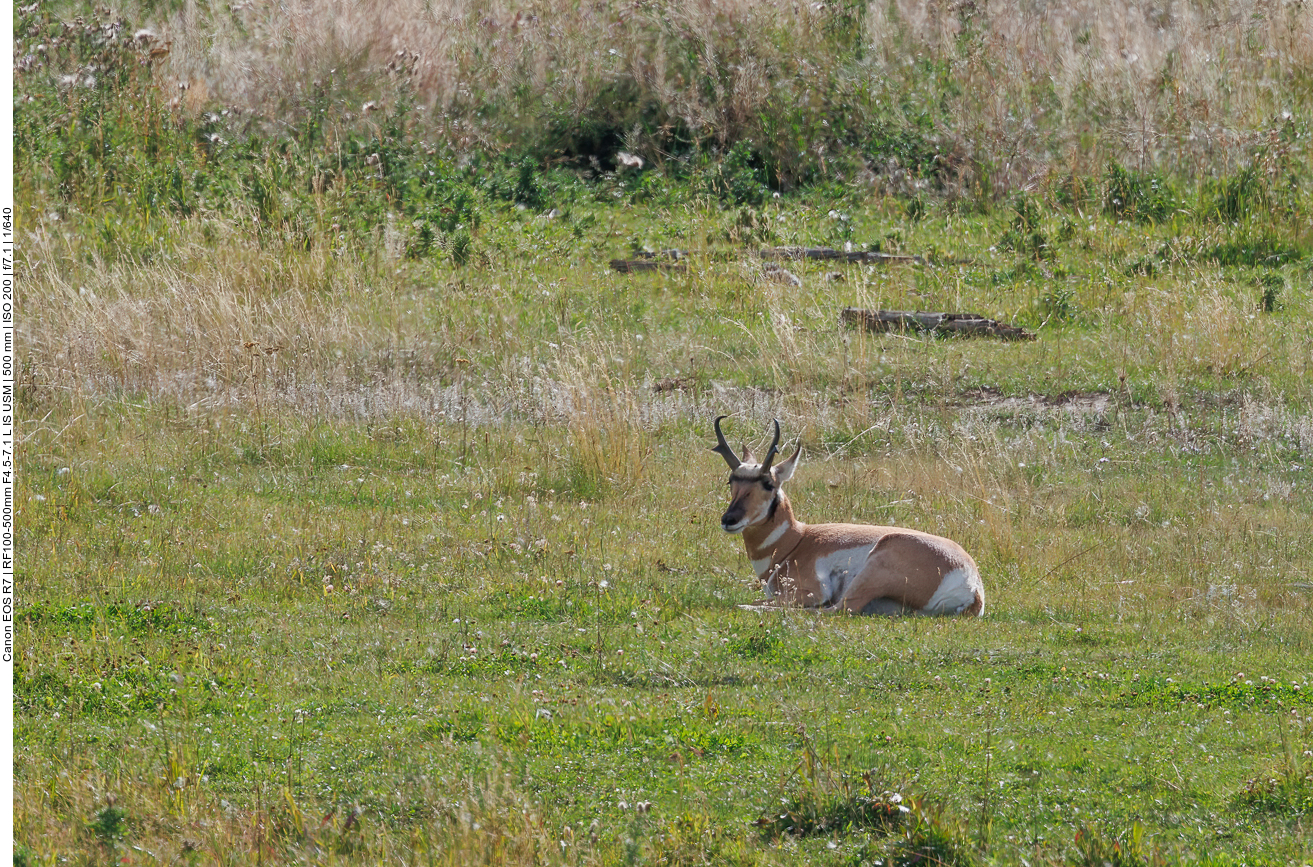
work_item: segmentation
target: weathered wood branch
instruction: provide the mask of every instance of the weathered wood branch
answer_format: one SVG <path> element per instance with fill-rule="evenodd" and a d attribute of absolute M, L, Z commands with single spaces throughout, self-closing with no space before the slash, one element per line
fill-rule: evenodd
<path fill-rule="evenodd" d="M 689 254 L 687 251 L 675 248 L 665 249 L 666 250 L 654 251 L 642 250 L 635 253 L 637 259 L 656 260 L 668 260 L 673 261 L 687 258 Z"/>
<path fill-rule="evenodd" d="M 890 263 L 929 264 L 924 257 L 917 255 L 900 255 L 862 251 L 845 252 L 829 248 L 811 248 L 799 246 L 763 248 L 759 253 L 760 259 L 791 261 L 807 259 L 853 263 Z M 611 268 L 621 273 L 637 273 L 661 270 L 678 272 L 686 270 L 686 266 L 680 262 L 689 256 L 687 251 L 676 249 L 657 251 L 639 251 L 630 259 L 612 259 L 609 264 Z"/>
<path fill-rule="evenodd" d="M 682 272 L 686 270 L 685 264 L 672 261 L 645 259 L 630 260 L 618 259 L 612 259 L 609 264 L 611 268 L 621 273 L 632 273 L 658 271 L 667 271 Z"/>
<path fill-rule="evenodd" d="M 849 307 L 841 311 L 841 321 L 846 324 L 859 325 L 871 331 L 917 331 L 945 334 L 986 336 L 1007 340 L 1034 340 L 1035 335 L 1013 326 L 970 313 L 917 312 L 861 309 Z"/>
<path fill-rule="evenodd" d="M 758 255 L 764 259 L 799 260 L 799 259 L 840 260 L 852 263 L 899 263 L 926 264 L 925 258 L 918 255 L 900 255 L 860 251 L 845 252 L 829 248 L 812 248 L 797 246 L 763 248 Z"/>

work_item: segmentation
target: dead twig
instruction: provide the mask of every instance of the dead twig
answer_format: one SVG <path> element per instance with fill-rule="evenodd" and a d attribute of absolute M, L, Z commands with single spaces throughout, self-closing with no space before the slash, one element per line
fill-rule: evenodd
<path fill-rule="evenodd" d="M 859 325 L 871 331 L 921 331 L 931 333 L 995 337 L 1004 340 L 1033 340 L 1036 336 L 1016 327 L 971 313 L 951 313 L 872 310 L 853 308 L 845 308 L 841 313 L 841 321 L 847 324 Z"/>

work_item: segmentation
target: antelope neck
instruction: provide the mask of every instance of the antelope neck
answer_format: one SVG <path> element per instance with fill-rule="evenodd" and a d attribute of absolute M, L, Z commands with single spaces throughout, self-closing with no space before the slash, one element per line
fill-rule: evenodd
<path fill-rule="evenodd" d="M 795 518 L 788 498 L 781 489 L 777 494 L 768 518 L 760 524 L 753 525 L 744 529 L 743 536 L 749 557 L 754 560 L 769 558 L 772 563 L 778 563 L 794 549 L 802 539 L 802 526 Z"/>

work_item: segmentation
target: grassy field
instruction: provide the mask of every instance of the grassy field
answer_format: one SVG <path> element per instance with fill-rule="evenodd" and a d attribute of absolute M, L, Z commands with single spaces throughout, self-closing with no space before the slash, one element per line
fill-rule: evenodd
<path fill-rule="evenodd" d="M 1300 865 L 1313 862 L 1313 207 L 1308 10 L 1180 6 L 1156 24 L 1174 39 L 1260 65 L 1266 78 L 1232 82 L 1189 50 L 1153 63 L 1178 75 L 1157 90 L 1070 52 L 1118 54 L 1146 31 L 1074 4 L 1026 14 L 844 6 L 852 22 L 776 5 L 626 15 L 609 6 L 442 9 L 452 36 L 422 17 L 370 15 L 313 41 L 314 5 L 95 9 L 55 4 L 17 11 L 16 175 L 21 249 L 15 806 L 16 864 L 348 864 Z M 802 520 L 905 524 L 959 540 L 982 567 L 988 604 L 981 620 L 859 618 L 739 609 L 760 596 L 741 542 L 718 528 L 727 493 L 710 420 L 725 413 L 730 440 L 763 444 L 772 417 L 804 451 L 790 494 Z M 1024 343 L 867 333 L 839 324 L 844 307 L 977 312 L 1033 331 Z M 798 282 L 773 280 L 756 253 L 781 243 L 923 255 L 924 264 L 788 263 Z M 673 247 L 688 251 L 684 271 L 621 275 L 607 260 Z M 862 96 L 853 127 L 821 136 L 819 91 Z M 561 34 L 558 53 L 612 88 L 563 90 L 544 32 Z M 748 101 L 748 71 L 788 98 Z M 629 74 L 586 65 L 613 43 Z M 1031 85 L 1045 75 L 1062 85 L 1051 112 Z M 620 146 L 644 156 L 640 171 L 616 166 Z M 788 128 L 824 145 L 797 156 Z M 925 65 L 892 74 L 909 45 Z M 812 41 L 832 59 L 807 67 Z M 502 37 L 529 20 L 537 37 Z M 737 39 L 744 56 L 713 59 Z"/>

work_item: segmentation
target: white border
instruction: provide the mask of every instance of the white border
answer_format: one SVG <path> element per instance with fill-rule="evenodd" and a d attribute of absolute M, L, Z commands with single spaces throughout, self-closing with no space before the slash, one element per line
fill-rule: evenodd
<path fill-rule="evenodd" d="M 15 367 L 16 363 L 15 326 L 15 223 L 13 165 L 13 7 L 5 14 L 0 14 L 0 43 L 9 46 L 4 60 L 0 62 L 0 73 L 9 97 L 0 102 L 0 130 L 11 130 L 0 136 L 0 302 L 0 725 L 4 732 L 0 747 L 0 763 L 10 771 L 0 781 L 0 859 L 11 860 L 14 852 L 13 707 L 15 580 L 15 502 Z"/>

